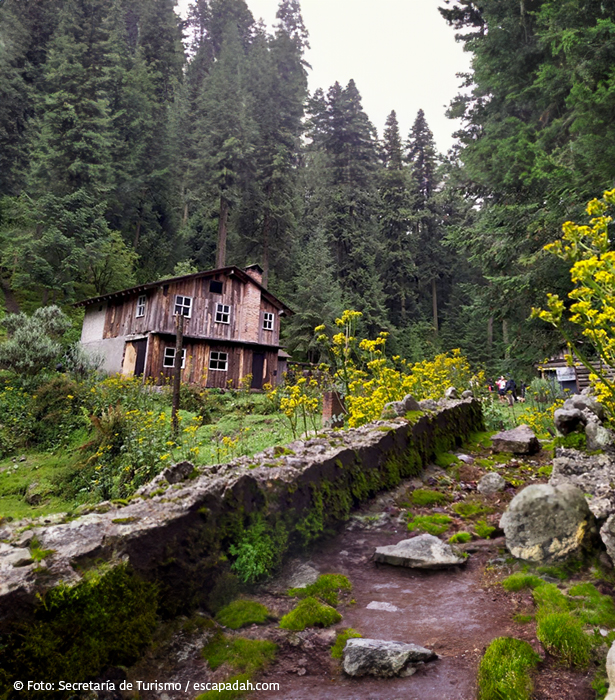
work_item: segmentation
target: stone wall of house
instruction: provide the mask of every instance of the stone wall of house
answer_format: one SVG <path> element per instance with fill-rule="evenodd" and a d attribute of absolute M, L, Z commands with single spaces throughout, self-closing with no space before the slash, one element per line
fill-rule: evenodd
<path fill-rule="evenodd" d="M 39 604 L 39 595 L 61 583 L 76 585 L 91 568 L 108 570 L 120 562 L 128 563 L 139 578 L 157 583 L 161 615 L 172 616 L 207 603 L 218 578 L 229 571 L 228 549 L 257 518 L 264 519 L 271 528 L 283 528 L 288 535 L 290 549 L 307 545 L 347 518 L 351 509 L 380 490 L 396 486 L 403 478 L 418 473 L 434 454 L 457 446 L 472 432 L 482 428 L 481 405 L 470 399 L 462 401 L 442 401 L 437 411 L 424 414 L 412 423 L 402 418 L 390 421 L 380 421 L 348 431 L 327 430 L 315 437 L 283 447 L 270 448 L 257 455 L 237 459 L 227 464 L 196 469 L 187 463 L 169 468 L 124 505 L 104 502 L 75 518 L 60 514 L 36 521 L 0 525 L 0 632 Z M 34 541 L 38 551 L 49 552 L 42 561 L 35 561 L 30 548 Z"/>

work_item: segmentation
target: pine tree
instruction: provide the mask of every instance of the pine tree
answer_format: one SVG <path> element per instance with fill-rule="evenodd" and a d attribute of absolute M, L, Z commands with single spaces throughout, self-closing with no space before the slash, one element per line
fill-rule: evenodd
<path fill-rule="evenodd" d="M 416 273 L 414 260 L 417 254 L 417 241 L 413 235 L 414 213 L 414 199 L 411 192 L 410 174 L 404 163 L 403 147 L 395 110 L 387 118 L 381 149 L 382 168 L 379 174 L 379 192 L 380 196 L 379 223 L 385 248 L 384 253 L 385 268 L 384 285 L 390 320 L 397 326 L 404 326 L 408 320 L 410 311 L 414 304 L 416 295 L 414 281 Z"/>

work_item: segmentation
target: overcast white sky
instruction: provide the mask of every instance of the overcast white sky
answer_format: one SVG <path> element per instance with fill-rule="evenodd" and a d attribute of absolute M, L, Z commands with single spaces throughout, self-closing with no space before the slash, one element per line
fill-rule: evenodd
<path fill-rule="evenodd" d="M 320 86 L 326 91 L 336 80 L 344 85 L 353 78 L 362 96 L 364 109 L 381 136 L 387 115 L 395 108 L 403 139 L 407 135 L 419 109 L 423 109 L 440 151 L 445 153 L 453 142 L 452 134 L 458 127 L 458 123 L 444 117 L 446 106 L 457 93 L 460 80 L 455 73 L 468 71 L 470 58 L 454 40 L 454 30 L 444 22 L 437 10 L 442 0 L 301 0 L 303 18 L 310 35 L 311 48 L 306 57 L 313 69 L 309 72 L 309 85 L 311 93 Z M 279 0 L 246 0 L 255 18 L 261 18 L 271 27 L 274 23 Z M 178 9 L 183 15 L 191 0 L 178 0 Z"/>

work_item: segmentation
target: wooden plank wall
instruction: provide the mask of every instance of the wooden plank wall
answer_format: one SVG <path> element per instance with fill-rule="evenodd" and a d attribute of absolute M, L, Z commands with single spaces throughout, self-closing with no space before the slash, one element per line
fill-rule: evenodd
<path fill-rule="evenodd" d="M 103 338 L 110 338 L 150 332 L 175 334 L 174 308 L 176 295 L 189 296 L 193 298 L 191 318 L 186 322 L 185 333 L 192 336 L 261 343 L 265 345 L 279 345 L 279 319 L 278 310 L 272 303 L 260 298 L 260 316 L 257 331 L 251 329 L 247 336 L 243 330 L 246 326 L 243 316 L 249 311 L 245 304 L 245 290 L 247 284 L 234 277 L 217 274 L 215 278 L 208 277 L 179 281 L 148 290 L 144 317 L 135 318 L 138 294 L 108 302 Z M 218 303 L 230 306 L 230 324 L 215 322 L 216 307 Z M 265 331 L 262 326 L 265 312 L 274 313 L 274 331 Z M 214 294 L 208 290 L 212 278 L 223 282 L 223 294 Z"/>

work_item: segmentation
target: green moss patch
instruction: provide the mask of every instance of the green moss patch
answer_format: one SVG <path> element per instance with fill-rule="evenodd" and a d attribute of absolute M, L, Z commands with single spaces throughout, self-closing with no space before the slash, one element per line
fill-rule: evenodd
<path fill-rule="evenodd" d="M 352 638 L 361 638 L 362 636 L 358 631 L 351 628 L 347 628 L 337 633 L 336 640 L 331 650 L 331 657 L 337 659 L 342 658 L 344 649 L 347 641 Z"/>
<path fill-rule="evenodd" d="M 578 432 L 574 432 L 564 436 L 557 436 L 554 440 L 554 447 L 561 447 L 582 450 L 586 450 L 587 446 L 586 437 L 585 433 Z"/>
<path fill-rule="evenodd" d="M 290 612 L 282 618 L 279 624 L 280 628 L 301 631 L 309 627 L 328 627 L 340 621 L 342 617 L 333 607 L 324 604 L 313 597 L 308 597 L 303 600 Z"/>
<path fill-rule="evenodd" d="M 460 461 L 456 456 L 450 453 L 440 453 L 436 455 L 434 460 L 435 464 L 440 467 L 445 469 L 450 467 L 459 463 Z"/>
<path fill-rule="evenodd" d="M 601 594 L 592 583 L 582 583 L 571 587 L 567 594 L 574 597 L 574 604 L 580 619 L 586 624 L 598 627 L 602 627 L 615 628 L 615 603 L 610 596 Z"/>
<path fill-rule="evenodd" d="M 423 507 L 443 504 L 449 500 L 446 495 L 434 490 L 424 489 L 415 489 L 410 496 L 412 504 Z"/>
<path fill-rule="evenodd" d="M 479 538 L 485 539 L 489 539 L 496 529 L 495 527 L 490 525 L 484 520 L 477 520 L 474 525 L 474 528 Z"/>
<path fill-rule="evenodd" d="M 270 616 L 268 609 L 263 605 L 255 601 L 240 599 L 232 602 L 220 610 L 216 616 L 216 620 L 224 626 L 234 630 L 253 624 L 261 624 L 267 621 Z"/>
<path fill-rule="evenodd" d="M 278 649 L 276 644 L 267 640 L 254 640 L 241 637 L 233 637 L 225 635 L 219 632 L 213 638 L 202 650 L 201 654 L 208 662 L 212 670 L 219 668 L 222 664 L 226 664 L 235 671 L 251 674 L 261 670 L 275 659 Z"/>
<path fill-rule="evenodd" d="M 478 700 L 528 700 L 532 697 L 533 685 L 531 673 L 541 659 L 528 642 L 508 637 L 501 637 L 494 640 L 487 649 L 480 663 L 478 673 Z"/>
<path fill-rule="evenodd" d="M 545 585 L 545 581 L 536 575 L 520 572 L 516 572 L 505 579 L 502 583 L 504 589 L 510 592 L 515 591 L 519 591 L 525 589 L 534 589 L 541 585 Z"/>
<path fill-rule="evenodd" d="M 423 531 L 436 536 L 444 533 L 450 526 L 452 519 L 446 515 L 437 513 L 432 515 L 418 516 L 414 516 L 412 520 L 409 521 L 407 526 L 410 531 L 418 530 Z"/>
<path fill-rule="evenodd" d="M 570 612 L 555 612 L 543 614 L 538 613 L 537 618 L 538 622 L 536 632 L 537 636 L 547 651 L 570 666 L 587 667 L 591 658 L 592 640 L 583 630 L 582 622 Z"/>
<path fill-rule="evenodd" d="M 448 542 L 452 544 L 457 543 L 466 543 L 471 541 L 472 537 L 471 533 L 461 531 L 461 532 L 456 533 L 449 538 Z"/>
<path fill-rule="evenodd" d="M 451 507 L 456 514 L 465 519 L 469 519 L 481 515 L 492 513 L 493 509 L 479 502 L 471 501 L 461 501 L 453 504 Z"/>
<path fill-rule="evenodd" d="M 345 591 L 350 592 L 352 589 L 352 585 L 346 576 L 338 574 L 327 574 L 319 576 L 315 583 L 302 588 L 293 588 L 288 591 L 288 595 L 300 598 L 305 598 L 310 596 L 318 598 L 332 606 L 336 606 L 338 602 L 339 591 Z"/>

